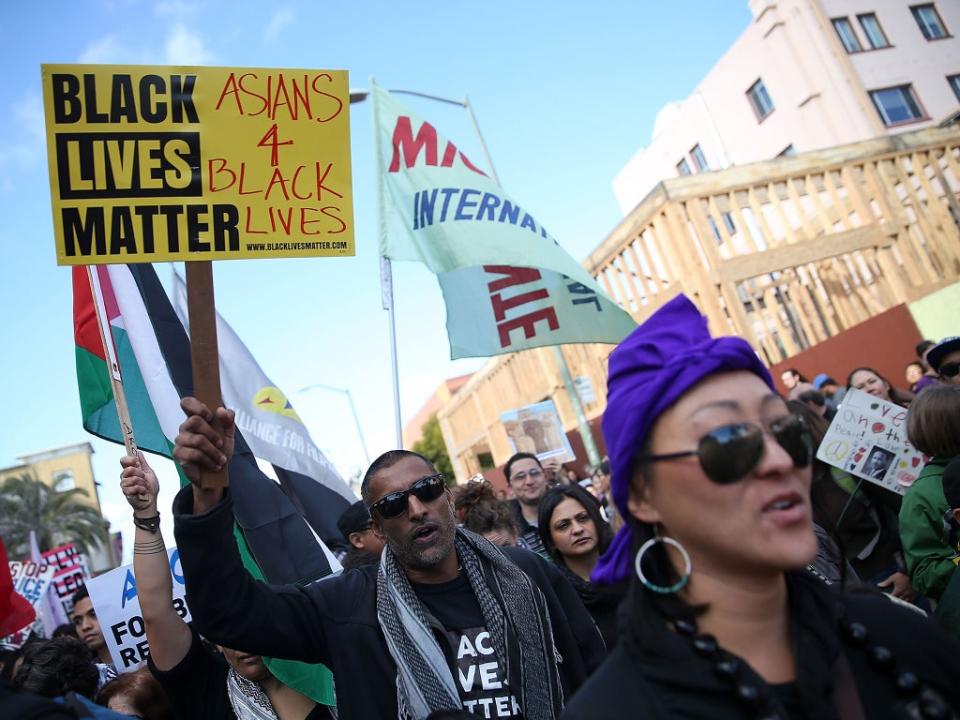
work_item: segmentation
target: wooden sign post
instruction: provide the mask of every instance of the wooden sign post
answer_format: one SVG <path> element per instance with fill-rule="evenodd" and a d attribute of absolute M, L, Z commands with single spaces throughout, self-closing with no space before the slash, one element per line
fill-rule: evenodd
<path fill-rule="evenodd" d="M 349 130 L 349 85 L 346 71 L 232 68 L 71 65 L 43 65 L 42 72 L 53 216 L 58 265 L 185 261 L 186 267 L 194 395 L 213 410 L 221 405 L 212 260 L 353 256 L 354 242 Z M 120 374 L 110 375 L 128 452 L 135 453 L 134 430 L 125 411 Z M 201 478 L 203 488 L 227 485 L 226 470 Z M 100 323 L 105 351 L 113 345 L 108 323 Z"/>
<path fill-rule="evenodd" d="M 194 396 L 210 408 L 215 409 L 222 405 L 220 380 L 212 261 L 193 261 L 185 264 L 190 330 L 191 359 L 194 390 Z M 228 471 L 224 467 L 220 472 L 202 472 L 200 486 L 206 488 L 224 487 L 228 485 Z M 219 432 L 221 428 L 218 419 L 214 417 L 214 428 Z"/>

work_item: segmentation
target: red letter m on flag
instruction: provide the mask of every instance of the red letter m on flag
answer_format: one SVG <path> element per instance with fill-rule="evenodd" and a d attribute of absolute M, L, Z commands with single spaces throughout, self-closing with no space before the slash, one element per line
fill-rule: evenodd
<path fill-rule="evenodd" d="M 421 150 L 425 149 L 425 161 L 427 166 L 437 166 L 438 154 L 438 137 L 435 128 L 424 121 L 414 139 L 410 118 L 406 116 L 399 116 L 394 131 L 392 142 L 393 152 L 388 172 L 398 172 L 400 168 L 400 156 L 402 151 L 404 166 L 409 169 L 415 165 Z M 451 167 L 457 155 L 467 168 L 481 175 L 487 175 L 472 164 L 464 154 L 458 151 L 455 145 L 448 140 L 440 166 Z"/>

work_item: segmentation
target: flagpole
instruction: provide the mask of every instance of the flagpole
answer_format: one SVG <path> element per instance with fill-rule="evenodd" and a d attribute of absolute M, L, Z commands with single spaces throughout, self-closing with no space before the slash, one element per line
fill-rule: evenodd
<path fill-rule="evenodd" d="M 392 382 L 393 386 L 394 418 L 397 449 L 403 449 L 402 423 L 400 406 L 398 361 L 396 337 L 396 328 L 392 279 L 392 269 L 390 259 L 380 254 L 381 299 L 383 308 L 388 314 Z M 376 169 L 375 173 L 377 192 L 379 247 L 381 254 L 387 240 L 387 228 L 385 202 L 383 194 L 383 183 L 380 176 L 383 170 L 383 157 L 379 129 L 377 121 L 379 117 L 377 95 L 373 90 L 376 82 L 371 76 L 370 81 L 372 107 L 374 120 L 373 125 Z"/>
<path fill-rule="evenodd" d="M 578 430 L 584 445 L 590 464 L 595 466 L 600 463 L 600 456 L 588 422 L 579 396 L 573 383 L 572 376 L 561 347 L 553 344 L 552 348 L 568 398 L 577 421 Z M 481 132 L 468 97 L 462 103 L 468 114 L 478 138 L 492 179 L 502 187 L 496 172 L 484 138 Z"/>
<path fill-rule="evenodd" d="M 139 458 L 139 451 L 134 435 L 131 418 L 123 386 L 122 375 L 117 357 L 115 344 L 104 304 L 96 266 L 87 266 L 86 268 L 101 341 L 108 367 L 108 373 L 117 411 L 120 429 L 127 455 L 134 458 Z M 113 553 L 112 544 L 108 542 L 106 549 L 112 558 Z M 141 493 L 137 499 L 146 499 Z"/>
<path fill-rule="evenodd" d="M 572 380 L 571 372 L 560 347 L 554 344 L 553 352 L 563 380 L 563 384 L 577 421 L 578 430 L 591 464 L 596 466 L 600 461 L 600 456 L 581 402 Z M 402 447 L 402 428 L 400 418 L 399 391 L 391 268 L 389 259 L 381 257 L 381 284 L 383 308 L 389 312 L 392 366 L 393 364 L 395 417 L 398 447 Z M 373 103 L 378 210 L 381 249 L 386 245 L 386 226 L 383 190 L 380 174 L 383 167 L 383 158 L 377 122 L 378 110 L 376 93 L 372 92 L 375 83 L 371 77 L 371 92 L 356 91 L 356 101 L 361 101 L 369 95 Z M 394 90 L 400 92 L 450 104 L 460 105 L 466 110 L 480 144 L 491 178 L 502 187 L 494 167 L 492 159 L 468 97 L 461 101 L 405 90 Z"/>
<path fill-rule="evenodd" d="M 100 338 L 108 366 L 108 372 L 115 401 L 121 431 L 127 454 L 133 457 L 138 457 L 138 450 L 133 431 L 132 422 L 125 396 L 122 379 L 113 338 L 103 301 L 99 280 L 96 274 L 96 266 L 86 266 Z"/>

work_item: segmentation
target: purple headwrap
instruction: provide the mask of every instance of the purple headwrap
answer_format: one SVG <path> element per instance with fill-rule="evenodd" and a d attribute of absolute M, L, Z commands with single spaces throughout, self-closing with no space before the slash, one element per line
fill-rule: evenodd
<path fill-rule="evenodd" d="M 611 464 L 611 488 L 615 505 L 624 518 L 630 517 L 627 504 L 634 459 L 658 417 L 690 389 L 707 376 L 724 371 L 745 370 L 755 373 L 773 390 L 773 381 L 767 369 L 747 342 L 737 337 L 711 338 L 706 320 L 688 298 L 681 294 L 669 301 L 627 337 L 611 354 L 609 364 L 607 407 L 602 420 L 603 433 Z M 626 523 L 618 532 L 592 573 L 593 582 L 614 583 L 628 578 L 632 572 L 633 532 Z"/>

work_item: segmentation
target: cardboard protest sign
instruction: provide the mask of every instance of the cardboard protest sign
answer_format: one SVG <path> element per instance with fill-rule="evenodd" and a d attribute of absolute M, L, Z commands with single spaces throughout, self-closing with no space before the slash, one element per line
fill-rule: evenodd
<path fill-rule="evenodd" d="M 73 265 L 115 263 L 354 255 L 354 235 L 349 133 L 349 91 L 346 71 L 191 67 L 80 65 L 42 65 L 42 73 L 52 205 L 58 264 Z"/>
<path fill-rule="evenodd" d="M 32 633 L 41 634 L 43 630 L 43 624 L 39 614 L 39 604 L 50 586 L 56 568 L 50 565 L 28 561 L 8 561 L 11 576 L 13 591 L 24 597 L 37 611 L 37 617 L 27 625 L 13 633 L 0 639 L 2 644 L 17 648 L 21 647 Z"/>
<path fill-rule="evenodd" d="M 552 399 L 543 402 L 508 411 L 502 413 L 500 417 L 515 452 L 528 452 L 536 455 L 541 461 L 552 459 L 561 463 L 576 459 L 565 433 L 558 413 Z"/>
<path fill-rule="evenodd" d="M 17 561 L 10 561 L 9 565 L 14 591 L 21 595 L 36 608 L 53 580 L 54 574 L 57 568 L 52 565 L 40 564 L 30 561 L 21 562 Z"/>
<path fill-rule="evenodd" d="M 149 649 L 132 565 L 126 565 L 87 581 L 87 587 L 115 668 L 121 673 L 135 670 L 145 664 Z M 185 598 L 185 587 L 177 548 L 171 548 L 167 550 L 173 587 L 172 604 L 178 615 L 187 623 L 191 619 Z"/>
<path fill-rule="evenodd" d="M 72 599 L 73 594 L 83 586 L 89 574 L 83 556 L 73 543 L 68 543 L 44 552 L 41 556 L 42 561 L 54 567 L 53 585 L 54 593 L 63 608 L 65 614 L 68 618 L 73 606 Z"/>
<path fill-rule="evenodd" d="M 0 645 L 4 645 L 16 649 L 22 647 L 31 636 L 43 637 L 44 629 L 42 618 L 38 617 L 35 620 L 25 627 L 12 634 L 0 638 Z"/>
<path fill-rule="evenodd" d="M 817 452 L 817 458 L 831 465 L 902 495 L 913 483 L 926 463 L 926 457 L 909 443 L 906 432 L 907 409 L 859 390 L 851 389 L 846 395 Z"/>

